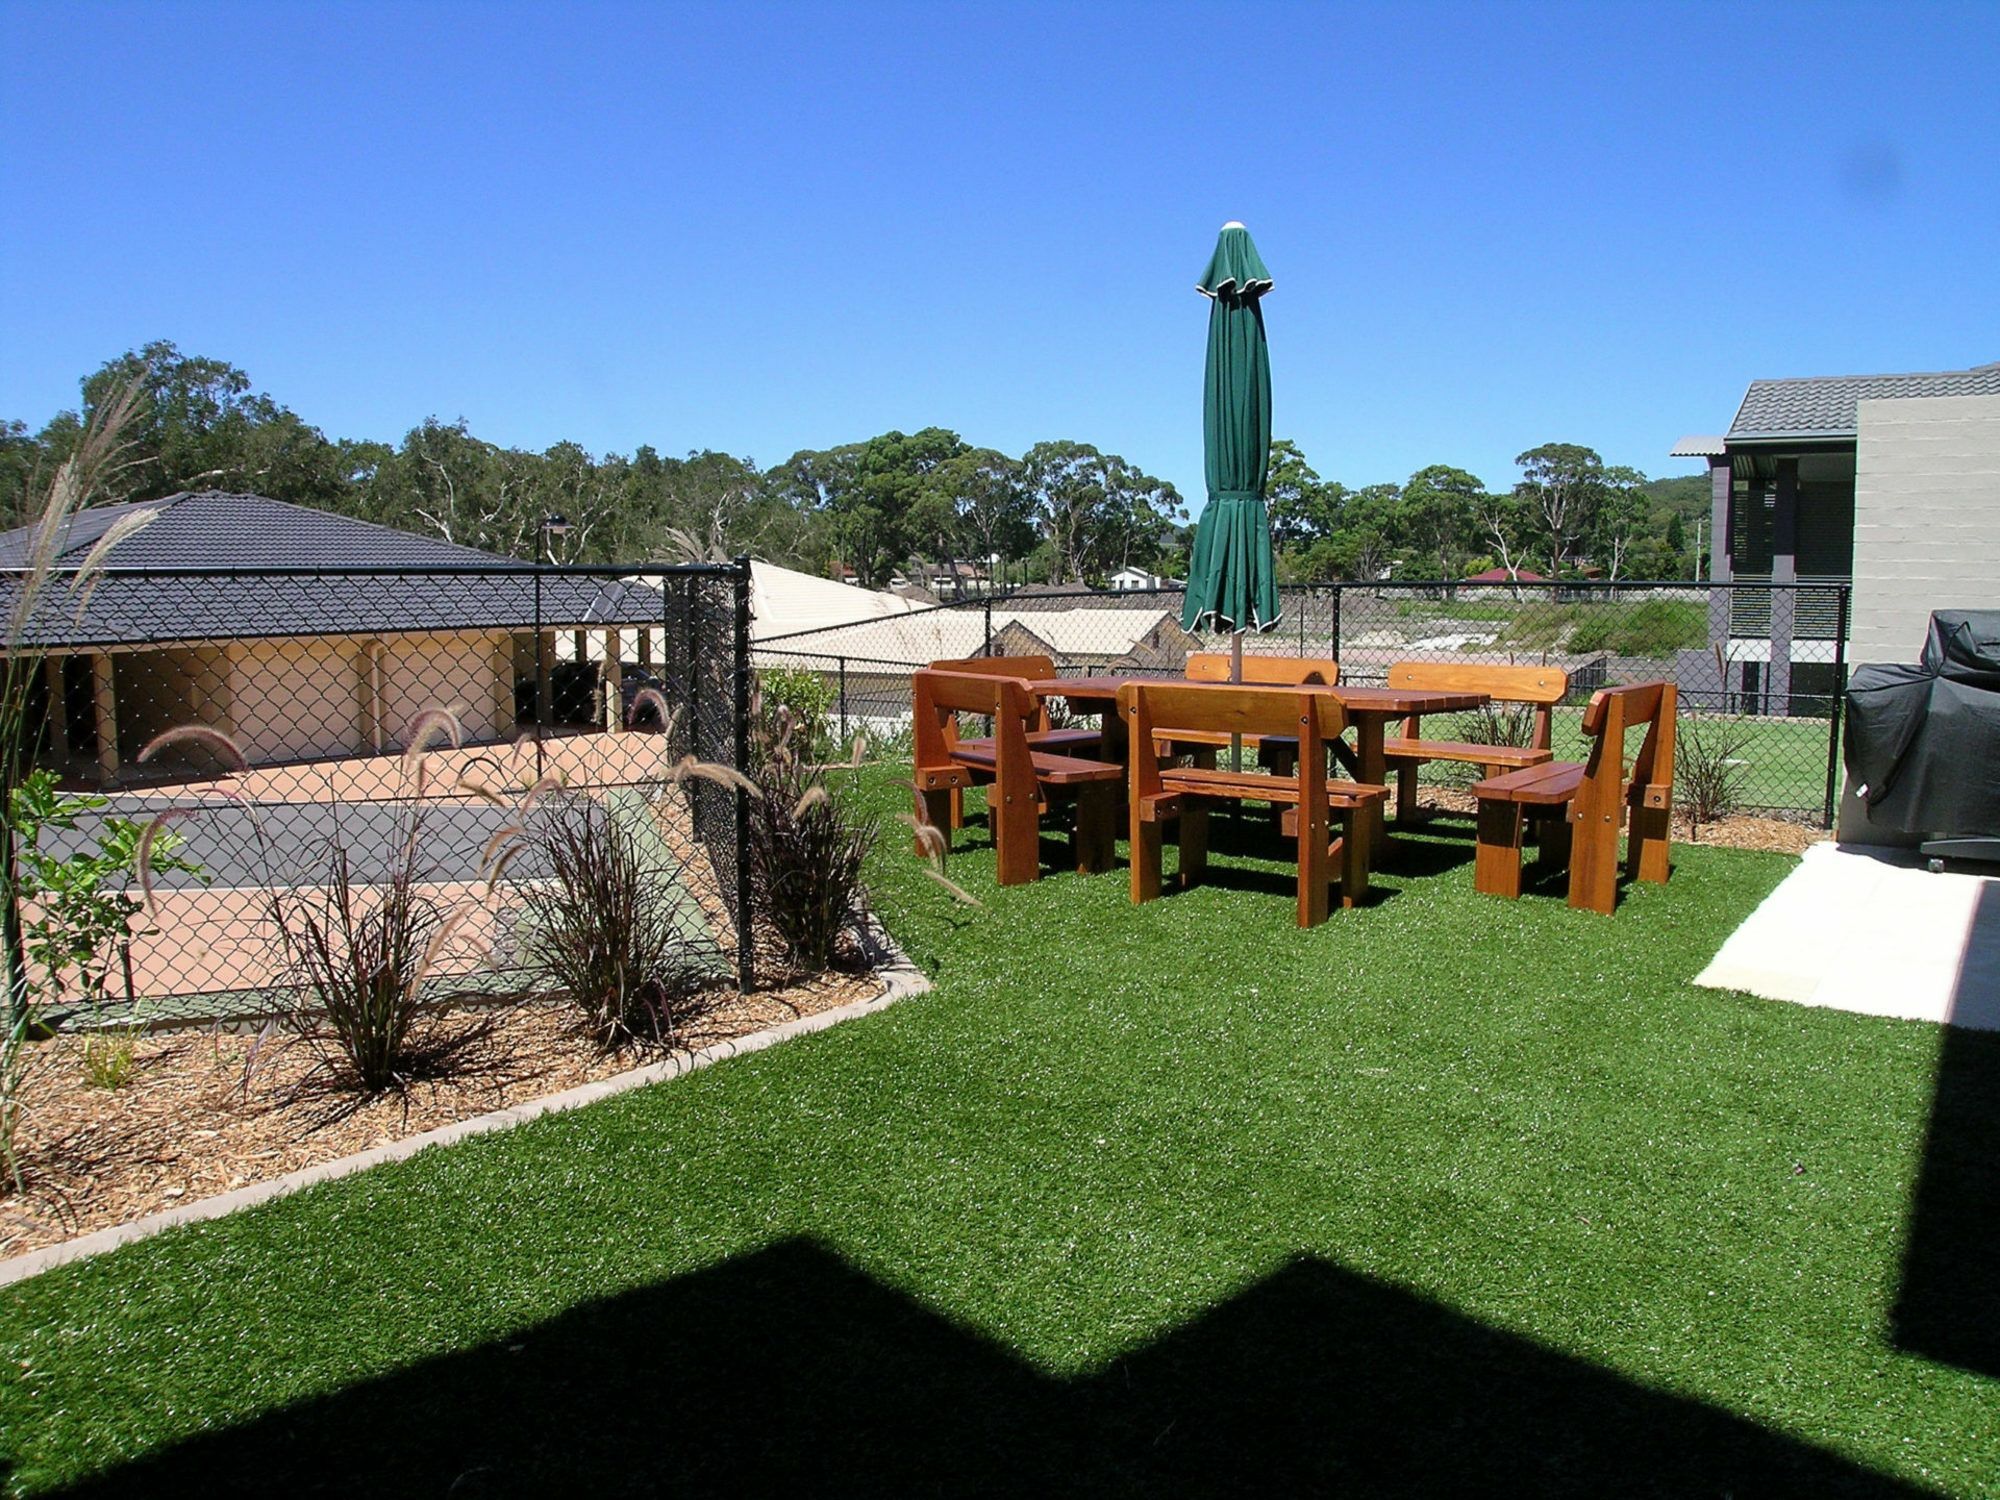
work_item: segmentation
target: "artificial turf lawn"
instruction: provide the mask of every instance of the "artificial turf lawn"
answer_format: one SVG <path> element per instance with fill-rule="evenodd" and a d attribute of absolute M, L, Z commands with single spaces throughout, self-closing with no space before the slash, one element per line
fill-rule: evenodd
<path fill-rule="evenodd" d="M 985 905 L 959 907 L 919 872 L 893 826 L 871 868 L 879 911 L 938 988 L 879 1016 L 581 1111 L 441 1150 L 52 1273 L 0 1294 L 0 1424 L 12 1488 L 33 1494 L 96 1475 L 101 1492 L 527 1494 L 799 1487 L 814 1492 L 1379 1492 L 1764 1493 L 1991 1492 L 2000 1470 L 1996 1343 L 1975 1327 L 1943 1364 L 1910 1347 L 1950 1335 L 1951 1277 L 1992 1279 L 1989 1226 L 1943 1214 L 1914 1288 L 1903 1266 L 1919 1163 L 1959 1162 L 1981 1125 L 1925 1143 L 1941 1049 L 1936 1029 L 1703 992 L 1685 983 L 1790 861 L 1734 851 L 1679 849 L 1670 885 L 1629 889 L 1615 918 L 1475 896 L 1463 831 L 1411 839 L 1371 905 L 1301 934 L 1282 867 L 1218 857 L 1215 885 L 1132 909 L 1123 873 L 996 891 L 983 834 L 962 833 L 951 870 Z M 1993 1051 L 1959 1053 L 1959 1102 L 1992 1103 Z M 900 807 L 894 773 L 864 773 L 864 795 Z"/>

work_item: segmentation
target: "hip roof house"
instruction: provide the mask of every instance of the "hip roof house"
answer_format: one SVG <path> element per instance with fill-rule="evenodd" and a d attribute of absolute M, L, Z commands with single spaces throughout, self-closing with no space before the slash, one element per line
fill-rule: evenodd
<path fill-rule="evenodd" d="M 166 728 L 193 723 L 223 729 L 255 764 L 399 750 L 402 730 L 425 707 L 453 707 L 469 740 L 510 740 L 516 731 L 516 680 L 536 673 L 535 632 L 550 655 L 557 632 L 616 632 L 616 626 L 662 625 L 667 596 L 647 584 L 538 570 L 493 554 L 255 495 L 202 492 L 85 511 L 75 516 L 58 546 L 55 585 L 22 631 L 20 644 L 47 658 L 40 703 L 54 760 L 85 755 L 105 782 L 116 778 L 132 751 Z M 102 578 L 72 592 L 60 570 L 77 566 L 119 518 L 147 512 L 152 520 L 112 549 Z M 32 537 L 26 529 L 0 533 L 0 609 L 11 618 Z"/>
<path fill-rule="evenodd" d="M 1845 660 L 1900 659 L 1921 637 L 1933 608 L 2000 606 L 2000 361 L 1963 370 L 1923 373 L 1752 380 L 1725 435 L 1682 438 L 1671 455 L 1706 460 L 1711 477 L 1712 578 L 1716 583 L 1853 585 Z M 1749 706 L 1783 713 L 1799 694 L 1818 699 L 1838 691 L 1839 590 L 1803 588 L 1718 590 L 1711 602 L 1710 639 L 1729 661 L 1727 691 Z"/>

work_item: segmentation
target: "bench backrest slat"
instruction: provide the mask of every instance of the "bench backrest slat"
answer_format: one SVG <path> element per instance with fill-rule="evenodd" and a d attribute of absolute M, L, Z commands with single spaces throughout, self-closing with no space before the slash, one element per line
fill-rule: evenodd
<path fill-rule="evenodd" d="M 930 663 L 929 670 L 988 676 L 1005 676 L 1027 681 L 1045 681 L 1058 676 L 1052 657 L 1044 655 L 1019 655 L 937 660 Z"/>
<path fill-rule="evenodd" d="M 1536 709 L 1533 749 L 1552 748 L 1552 708 L 1568 694 L 1569 674 L 1561 668 L 1524 665 L 1406 661 L 1391 665 L 1387 675 L 1388 687 L 1416 691 L 1481 692 L 1496 701 L 1532 705 Z M 1418 720 L 1407 720 L 1404 732 L 1414 738 L 1418 731 Z"/>
<path fill-rule="evenodd" d="M 1246 654 L 1243 659 L 1242 683 L 1248 685 L 1336 684 L 1339 679 L 1339 663 L 1331 658 L 1321 659 L 1253 654 Z M 1185 668 L 1185 679 L 1196 682 L 1230 683 L 1232 660 L 1229 653 L 1199 652 L 1189 655 Z"/>
<path fill-rule="evenodd" d="M 948 765 L 951 750 L 958 740 L 956 717 L 965 712 L 992 719 L 997 774 L 1008 783 L 1033 774 L 1026 731 L 1037 718 L 1037 705 L 1020 680 L 1004 676 L 922 670 L 912 675 L 914 757 L 918 768 Z"/>
<path fill-rule="evenodd" d="M 1044 655 L 1015 655 L 938 660 L 930 663 L 929 670 L 984 676 L 1004 676 L 1023 681 L 1045 681 L 1057 677 L 1057 670 L 1051 657 Z M 1037 701 L 1033 729 L 1046 730 L 1052 727 L 1048 704 Z"/>
<path fill-rule="evenodd" d="M 1288 690 L 1281 686 L 1165 682 L 1128 684 L 1119 690 L 1119 712 L 1127 725 L 1128 743 L 1134 747 L 1151 746 L 1157 736 L 1171 739 L 1176 732 L 1217 733 L 1258 737 L 1291 736 L 1298 739 L 1297 778 L 1302 798 L 1310 805 L 1315 797 L 1323 799 L 1326 773 L 1324 744 L 1343 733 L 1347 724 L 1344 706 L 1333 693 Z M 1130 760 L 1134 795 L 1144 797 L 1158 793 L 1161 786 L 1158 757 L 1135 751 Z"/>
<path fill-rule="evenodd" d="M 1579 792 L 1579 808 L 1586 802 L 1607 812 L 1623 799 L 1628 787 L 1639 797 L 1651 793 L 1655 799 L 1671 800 L 1678 688 L 1669 681 L 1653 681 L 1597 690 L 1582 715 L 1582 730 L 1592 739 L 1584 786 Z M 1624 745 L 1628 731 L 1644 726 L 1646 733 L 1628 777 L 1625 770 Z"/>

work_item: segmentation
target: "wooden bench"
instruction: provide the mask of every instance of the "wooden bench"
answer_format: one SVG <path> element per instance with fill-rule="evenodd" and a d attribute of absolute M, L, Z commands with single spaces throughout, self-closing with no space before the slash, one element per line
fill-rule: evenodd
<path fill-rule="evenodd" d="M 1039 835 L 1041 814 L 1055 796 L 1073 797 L 1077 805 L 1074 847 L 1080 873 L 1108 870 L 1114 861 L 1117 800 L 1124 773 L 1120 766 L 1030 747 L 1029 726 L 1038 722 L 1039 706 L 1021 681 L 1005 676 L 925 670 L 913 674 L 915 788 L 919 820 L 943 832 L 948 851 L 953 797 L 972 785 L 988 785 L 988 820 L 996 850 L 999 885 L 1023 884 L 1040 878 Z M 983 739 L 959 739 L 956 720 L 961 713 L 991 719 L 994 734 Z M 920 835 L 918 852 L 928 853 Z"/>
<path fill-rule="evenodd" d="M 1294 812 L 1298 856 L 1298 925 L 1308 928 L 1327 918 L 1331 886 L 1338 879 L 1341 906 L 1352 906 L 1367 892 L 1369 839 L 1354 836 L 1359 811 L 1387 799 L 1388 788 L 1328 780 L 1326 743 L 1346 731 L 1345 709 L 1332 694 L 1288 692 L 1284 687 L 1161 683 L 1130 683 L 1119 692 L 1119 710 L 1132 744 L 1179 740 L 1191 734 L 1264 739 L 1283 737 L 1296 741 L 1295 774 L 1283 776 L 1161 764 L 1157 757 L 1134 756 L 1128 804 L 1132 901 L 1140 904 L 1161 894 L 1163 825 L 1178 819 L 1179 883 L 1195 882 L 1206 864 L 1208 809 L 1217 802 L 1265 802 Z M 1334 820 L 1343 826 L 1340 838 L 1329 836 Z"/>
<path fill-rule="evenodd" d="M 1525 747 L 1420 738 L 1420 719 L 1413 715 L 1404 720 L 1402 736 L 1384 740 L 1385 761 L 1396 777 L 1396 814 L 1398 821 L 1414 820 L 1418 815 L 1418 770 L 1425 762 L 1441 761 L 1475 765 L 1489 778 L 1552 761 L 1552 709 L 1568 693 L 1568 672 L 1553 667 L 1417 662 L 1404 662 L 1391 665 L 1385 684 L 1391 688 L 1485 693 L 1496 704 L 1533 705 L 1535 718 L 1531 744 Z"/>
<path fill-rule="evenodd" d="M 1337 660 L 1251 654 L 1243 656 L 1241 682 L 1246 685 L 1287 686 L 1306 684 L 1335 685 L 1340 678 Z M 1171 741 L 1155 741 L 1156 753 L 1171 756 L 1191 752 L 1198 766 L 1214 767 L 1217 750 L 1231 748 L 1232 737 L 1189 733 L 1175 736 Z M 1288 776 L 1297 753 L 1295 736 L 1274 736 L 1267 745 L 1261 737 L 1243 739 L 1242 746 L 1256 750 L 1258 763 Z M 1184 669 L 1187 681 L 1226 684 L 1231 681 L 1232 659 L 1229 653 L 1199 652 L 1189 655 Z"/>
<path fill-rule="evenodd" d="M 1530 827 L 1539 834 L 1539 867 L 1552 870 L 1568 864 L 1568 905 L 1609 914 L 1616 903 L 1619 834 L 1630 813 L 1625 866 L 1628 877 L 1663 884 L 1668 877 L 1677 689 L 1671 682 L 1657 681 L 1596 691 L 1585 711 L 1581 727 L 1593 742 L 1587 764 L 1551 761 L 1486 779 L 1473 788 L 1478 804 L 1475 889 L 1512 900 L 1522 892 L 1522 844 Z M 1628 775 L 1624 755 L 1626 734 L 1642 727 L 1646 733 Z"/>
<path fill-rule="evenodd" d="M 1045 655 L 1019 655 L 937 660 L 929 664 L 929 669 L 976 675 L 1004 676 L 1028 682 L 1049 680 L 1058 674 L 1053 659 Z M 1046 701 L 1038 704 L 1037 724 L 1027 734 L 1031 748 L 1061 754 L 1098 756 L 1101 746 L 1101 731 L 1088 726 L 1052 728 Z M 955 790 L 950 800 L 950 829 L 956 830 L 963 826 L 963 793 Z M 959 742 L 969 751 L 992 744 L 989 738 Z"/>

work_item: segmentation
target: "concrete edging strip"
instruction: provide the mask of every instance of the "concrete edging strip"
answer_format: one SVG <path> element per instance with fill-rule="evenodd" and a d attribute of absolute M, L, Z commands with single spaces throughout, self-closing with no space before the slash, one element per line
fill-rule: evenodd
<path fill-rule="evenodd" d="M 63 1264 L 84 1259 L 178 1225 L 208 1220 L 387 1162 L 402 1160 L 428 1148 L 511 1127 L 539 1117 L 572 1110 L 637 1088 L 671 1080 L 729 1058 L 745 1055 L 879 1011 L 931 988 L 930 980 L 877 930 L 869 936 L 886 947 L 888 963 L 877 969 L 884 990 L 869 999 L 857 1001 L 518 1105 L 479 1115 L 413 1136 L 170 1209 L 0 1261 L 0 1286 L 15 1284 Z"/>

